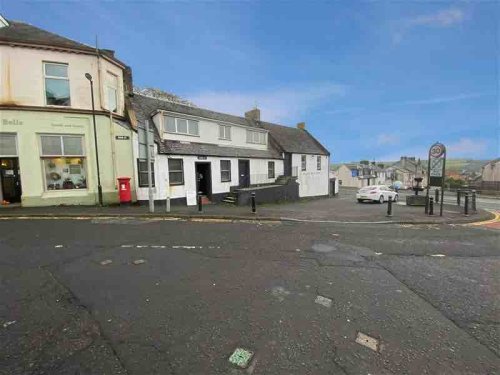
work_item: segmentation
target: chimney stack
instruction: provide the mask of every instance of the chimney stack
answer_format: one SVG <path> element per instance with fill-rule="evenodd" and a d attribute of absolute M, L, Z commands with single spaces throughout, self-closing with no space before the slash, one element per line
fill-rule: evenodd
<path fill-rule="evenodd" d="M 245 118 L 256 121 L 260 121 L 260 110 L 257 108 L 255 108 L 247 112 L 245 112 Z"/>
<path fill-rule="evenodd" d="M 305 122 L 301 122 L 296 125 L 296 126 L 298 129 L 305 130 L 306 126 Z"/>

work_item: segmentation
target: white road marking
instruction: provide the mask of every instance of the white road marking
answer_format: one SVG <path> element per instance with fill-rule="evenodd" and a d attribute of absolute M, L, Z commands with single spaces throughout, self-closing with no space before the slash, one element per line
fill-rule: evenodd
<path fill-rule="evenodd" d="M 441 254 L 432 254 L 431 257 L 444 257 L 447 255 Z"/>
<path fill-rule="evenodd" d="M 319 304 L 325 307 L 330 308 L 332 304 L 332 300 L 329 298 L 318 295 L 315 300 L 315 303 Z"/>
<path fill-rule="evenodd" d="M 374 351 L 378 351 L 379 343 L 377 339 L 367 335 L 361 332 L 358 332 L 355 342 L 368 348 Z"/>
<path fill-rule="evenodd" d="M 3 328 L 7 328 L 7 327 L 16 323 L 18 321 L 13 320 L 15 321 L 8 321 L 3 324 Z"/>

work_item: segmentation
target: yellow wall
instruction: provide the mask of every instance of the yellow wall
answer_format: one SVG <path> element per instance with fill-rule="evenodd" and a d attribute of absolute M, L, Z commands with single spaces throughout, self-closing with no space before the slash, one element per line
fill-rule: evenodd
<path fill-rule="evenodd" d="M 91 205 L 97 203 L 97 179 L 92 116 L 82 114 L 70 114 L 0 109 L 0 132 L 16 134 L 17 139 L 22 191 L 22 206 L 38 206 L 68 204 L 82 204 Z M 45 187 L 45 175 L 42 164 L 39 134 L 68 134 L 83 135 L 84 151 L 86 156 L 87 182 L 87 189 L 55 190 L 48 191 Z M 108 116 L 96 116 L 101 180 L 105 203 L 113 203 L 118 201 L 118 195 L 116 177 L 126 176 L 131 178 L 131 182 L 135 181 L 134 176 L 132 141 L 132 131 L 112 122 Z M 116 136 L 128 136 L 129 140 L 116 140 Z"/>

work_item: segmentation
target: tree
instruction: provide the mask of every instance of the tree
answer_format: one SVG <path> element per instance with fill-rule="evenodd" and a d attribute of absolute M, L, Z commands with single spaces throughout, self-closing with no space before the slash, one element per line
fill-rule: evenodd
<path fill-rule="evenodd" d="M 369 165 L 369 161 L 367 160 L 362 160 L 361 159 L 360 164 L 365 165 Z"/>
<path fill-rule="evenodd" d="M 134 87 L 133 89 L 134 93 L 158 99 L 180 104 L 187 105 L 193 107 L 197 107 L 193 103 L 176 95 L 162 90 L 157 88 L 147 87 L 146 88 Z"/>

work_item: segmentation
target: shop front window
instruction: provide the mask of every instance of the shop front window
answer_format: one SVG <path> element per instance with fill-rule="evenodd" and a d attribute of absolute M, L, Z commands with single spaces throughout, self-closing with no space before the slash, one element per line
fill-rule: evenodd
<path fill-rule="evenodd" d="M 62 190 L 83 189 L 87 189 L 87 178 L 86 161 L 83 150 L 83 137 L 70 135 L 42 135 L 41 138 L 42 161 L 45 178 L 45 190 Z"/>

